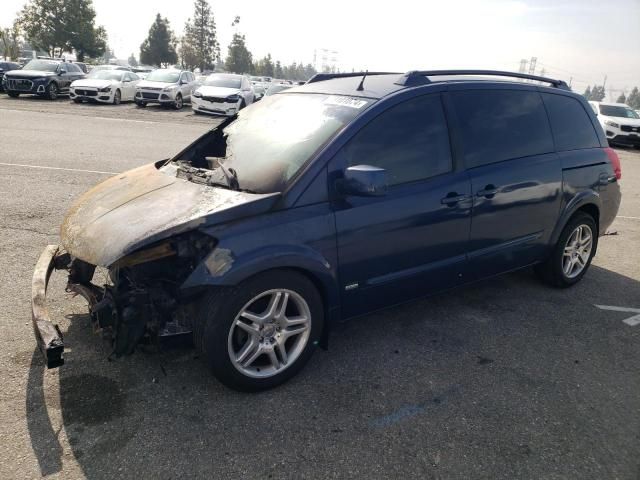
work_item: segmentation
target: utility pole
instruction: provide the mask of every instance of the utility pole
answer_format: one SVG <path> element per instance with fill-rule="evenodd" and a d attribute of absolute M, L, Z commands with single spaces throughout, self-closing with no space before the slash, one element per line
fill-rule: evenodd
<path fill-rule="evenodd" d="M 603 91 L 606 85 L 607 77 L 607 76 L 606 74 L 604 77 L 603 86 Z"/>
<path fill-rule="evenodd" d="M 572 77 L 570 77 L 569 84 L 569 88 L 571 88 L 572 84 Z"/>

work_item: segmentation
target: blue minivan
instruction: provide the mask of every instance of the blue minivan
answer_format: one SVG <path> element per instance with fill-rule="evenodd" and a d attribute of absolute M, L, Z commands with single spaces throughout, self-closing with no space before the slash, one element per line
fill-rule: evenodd
<path fill-rule="evenodd" d="M 558 80 L 508 72 L 464 70 L 397 73 L 319 74 L 306 84 L 269 97 L 221 123 L 174 157 L 114 176 L 81 196 L 69 211 L 61 228 L 61 244 L 46 247 L 34 272 L 32 308 L 36 338 L 49 368 L 61 365 L 64 346 L 60 329 L 51 323 L 46 307 L 46 288 L 52 269 L 68 270 L 68 289 L 86 297 L 94 326 L 112 334 L 114 356 L 130 354 L 138 343 L 175 335 L 190 335 L 220 382 L 245 392 L 273 387 L 293 376 L 305 365 L 317 345 L 326 345 L 329 331 L 336 322 L 506 272 L 532 266 L 543 280 L 554 287 L 570 287 L 584 276 L 597 249 L 598 240 L 615 218 L 620 202 L 620 163 L 586 101 Z M 110 281 L 104 286 L 92 282 L 96 267 L 107 269 Z"/>

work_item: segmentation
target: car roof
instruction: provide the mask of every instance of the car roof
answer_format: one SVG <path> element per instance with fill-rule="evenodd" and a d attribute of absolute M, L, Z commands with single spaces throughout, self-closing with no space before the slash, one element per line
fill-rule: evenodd
<path fill-rule="evenodd" d="M 532 80 L 552 84 L 556 89 L 571 92 L 563 81 L 542 77 L 511 72 L 480 70 L 453 70 L 451 71 L 413 71 L 405 73 L 377 72 L 361 72 L 349 74 L 319 74 L 313 77 L 307 84 L 293 88 L 291 92 L 310 93 L 320 93 L 380 99 L 401 90 L 420 85 L 444 83 L 489 83 L 504 86 L 510 85 L 527 86 L 538 86 L 538 83 L 526 83 L 521 80 Z M 362 81 L 362 89 L 359 88 Z"/>
<path fill-rule="evenodd" d="M 242 78 L 246 76 L 241 74 L 223 73 L 213 73 L 207 76 L 214 76 L 212 75 L 221 76 L 231 77 L 238 78 Z"/>

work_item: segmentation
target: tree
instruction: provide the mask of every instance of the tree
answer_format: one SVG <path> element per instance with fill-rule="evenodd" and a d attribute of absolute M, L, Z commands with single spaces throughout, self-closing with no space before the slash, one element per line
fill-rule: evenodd
<path fill-rule="evenodd" d="M 192 61 L 188 62 L 194 67 L 199 67 L 201 71 L 214 68 L 215 61 L 220 59 L 220 49 L 216 33 L 216 24 L 209 4 L 207 0 L 195 0 L 194 5 L 194 14 L 193 19 L 189 18 L 185 25 L 185 34 L 181 41 L 181 51 L 184 49 L 186 57 Z"/>
<path fill-rule="evenodd" d="M 278 61 L 276 61 L 274 71 L 274 77 L 276 78 L 280 78 L 280 79 L 284 77 L 284 75 L 281 63 L 278 59 Z"/>
<path fill-rule="evenodd" d="M 175 37 L 170 27 L 168 19 L 164 18 L 158 13 L 154 22 L 150 28 L 148 36 L 141 45 L 140 50 L 140 62 L 143 64 L 154 65 L 160 67 L 177 63 L 176 42 Z"/>
<path fill-rule="evenodd" d="M 29 0 L 18 15 L 18 24 L 24 33 L 27 40 L 32 44 L 35 49 L 46 51 L 50 56 L 54 56 L 59 49 L 60 54 L 65 50 L 70 50 L 71 46 L 65 23 L 66 16 L 66 0 Z"/>
<path fill-rule="evenodd" d="M 604 86 L 600 86 L 596 85 L 592 88 L 591 93 L 590 101 L 591 100 L 596 101 L 601 101 L 605 98 L 606 94 L 605 91 Z"/>
<path fill-rule="evenodd" d="M 23 45 L 20 34 L 20 28 L 17 22 L 14 22 L 13 27 L 0 30 L 0 52 L 3 56 L 13 60 L 17 60 L 19 56 Z"/>
<path fill-rule="evenodd" d="M 590 85 L 589 87 L 588 85 L 583 95 L 584 96 L 586 100 L 591 100 L 591 96 L 592 94 Z"/>
<path fill-rule="evenodd" d="M 67 16 L 65 20 L 67 33 L 69 37 L 69 44 L 76 52 L 76 56 L 79 61 L 84 61 L 85 56 L 98 57 L 104 53 L 107 47 L 107 33 L 103 26 L 95 26 L 95 10 L 91 0 L 65 0 L 66 4 L 65 8 Z"/>
<path fill-rule="evenodd" d="M 86 55 L 98 57 L 103 54 L 106 48 L 107 35 L 104 27 L 95 25 L 95 10 L 91 0 L 29 0 L 20 13 L 17 21 L 19 26 L 24 32 L 26 38 L 36 49 L 46 51 L 52 56 L 61 56 L 64 51 L 76 50 L 77 58 L 82 61 Z"/>
<path fill-rule="evenodd" d="M 180 63 L 183 68 L 190 70 L 195 68 L 198 64 L 198 59 L 195 51 L 191 42 L 187 40 L 186 36 L 180 37 L 178 53 L 179 53 Z"/>
<path fill-rule="evenodd" d="M 225 64 L 228 71 L 239 73 L 250 73 L 253 68 L 251 52 L 247 49 L 245 41 L 245 36 L 235 33 L 231 42 L 228 48 L 228 55 Z"/>
<path fill-rule="evenodd" d="M 616 103 L 626 103 L 627 99 L 623 91 L 619 96 L 616 101 Z"/>
<path fill-rule="evenodd" d="M 138 65 L 138 63 L 133 53 L 132 52 L 128 59 L 128 64 L 133 67 L 137 67 Z"/>
<path fill-rule="evenodd" d="M 634 87 L 627 99 L 627 103 L 631 108 L 636 109 L 640 109 L 640 92 L 638 88 L 639 87 Z"/>

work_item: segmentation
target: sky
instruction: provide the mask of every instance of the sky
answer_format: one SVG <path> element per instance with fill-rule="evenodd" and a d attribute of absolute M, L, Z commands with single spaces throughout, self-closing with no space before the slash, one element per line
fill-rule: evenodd
<path fill-rule="evenodd" d="M 404 71 L 419 69 L 470 68 L 519 70 L 521 59 L 537 58 L 536 72 L 570 81 L 574 90 L 582 92 L 588 84 L 602 84 L 606 75 L 606 94 L 615 96 L 640 84 L 640 0 L 398 0 L 394 2 L 329 0 L 310 2 L 299 0 L 255 1 L 209 0 L 216 20 L 223 56 L 234 32 L 245 34 L 248 47 L 256 58 L 269 54 L 287 64 L 293 62 L 313 63 L 315 51 L 320 59 L 322 49 L 334 51 L 337 65 L 341 70 Z M 119 58 L 127 58 L 132 52 L 138 57 L 139 49 L 157 12 L 169 20 L 176 34 L 180 35 L 193 9 L 189 0 L 156 0 L 152 3 L 127 0 L 93 0 L 96 11 L 96 22 L 106 27 L 111 47 Z M 1 27 L 9 26 L 26 0 L 2 0 Z M 242 18 L 237 28 L 230 26 L 236 14 Z"/>

